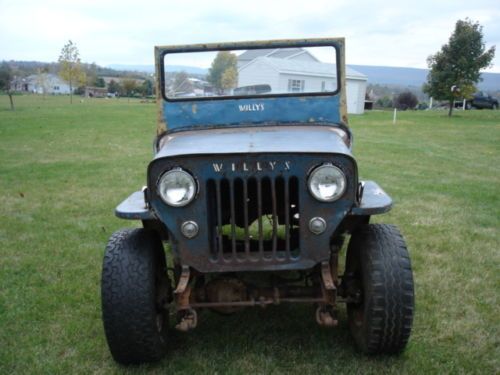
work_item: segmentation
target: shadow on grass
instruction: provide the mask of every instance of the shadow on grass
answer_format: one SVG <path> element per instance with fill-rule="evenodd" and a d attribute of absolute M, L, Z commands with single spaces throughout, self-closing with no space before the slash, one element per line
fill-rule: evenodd
<path fill-rule="evenodd" d="M 167 369 L 177 371 L 181 369 L 187 373 L 274 373 L 278 372 L 295 373 L 308 373 L 314 371 L 333 370 L 345 372 L 350 369 L 355 373 L 361 371 L 367 364 L 371 369 L 376 368 L 383 370 L 395 362 L 399 362 L 398 357 L 376 356 L 365 356 L 358 352 L 349 331 L 344 307 L 340 307 L 339 326 L 335 328 L 326 328 L 318 326 L 314 319 L 314 306 L 281 305 L 264 308 L 250 308 L 229 316 L 224 316 L 208 311 L 203 311 L 199 316 L 198 328 L 188 333 L 181 333 L 172 329 L 168 355 L 159 363 L 143 365 L 136 368 L 129 368 L 133 373 L 138 369 L 163 371 Z"/>

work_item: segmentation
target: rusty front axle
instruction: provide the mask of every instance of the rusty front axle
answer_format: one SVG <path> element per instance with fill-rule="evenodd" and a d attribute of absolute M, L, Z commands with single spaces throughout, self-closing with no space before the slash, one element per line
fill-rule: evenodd
<path fill-rule="evenodd" d="M 245 307 L 252 307 L 259 306 L 263 308 L 269 305 L 278 305 L 282 303 L 293 303 L 318 304 L 315 316 L 317 323 L 324 326 L 334 326 L 338 323 L 335 314 L 337 301 L 343 302 L 343 299 L 338 300 L 337 293 L 338 279 L 333 269 L 336 265 L 336 257 L 332 256 L 331 261 L 322 263 L 318 271 L 314 273 L 315 281 L 312 285 L 284 285 L 269 287 L 258 287 L 232 276 L 222 276 L 205 282 L 204 275 L 198 275 L 188 267 L 184 266 L 178 280 L 177 287 L 174 292 L 175 296 L 177 314 L 179 319 L 177 329 L 184 331 L 195 328 L 197 323 L 196 309 L 209 308 L 222 313 L 233 313 Z"/>

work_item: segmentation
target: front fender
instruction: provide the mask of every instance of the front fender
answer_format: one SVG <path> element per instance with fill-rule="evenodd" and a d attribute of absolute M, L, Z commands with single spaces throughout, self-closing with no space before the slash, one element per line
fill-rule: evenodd
<path fill-rule="evenodd" d="M 373 181 L 363 181 L 363 190 L 360 203 L 356 206 L 351 209 L 350 215 L 367 216 L 377 214 L 381 214 L 389 211 L 392 207 L 392 199 L 378 184 Z"/>
<path fill-rule="evenodd" d="M 115 215 L 120 218 L 130 220 L 153 220 L 157 219 L 153 212 L 149 208 L 145 200 L 144 191 L 137 191 L 133 193 L 116 207 L 115 211 Z"/>

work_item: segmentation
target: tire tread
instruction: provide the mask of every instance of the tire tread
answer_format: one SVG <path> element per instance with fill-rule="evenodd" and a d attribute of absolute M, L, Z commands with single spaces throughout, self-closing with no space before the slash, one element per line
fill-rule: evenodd
<path fill-rule="evenodd" d="M 154 271 L 157 261 L 164 264 L 165 260 L 161 241 L 155 232 L 140 228 L 138 229 L 123 229 L 116 232 L 112 235 L 106 247 L 103 264 L 101 289 L 102 305 L 102 315 L 105 332 L 109 348 L 114 359 L 118 362 L 124 364 L 133 364 L 160 360 L 166 353 L 165 337 L 157 330 L 154 283 Z"/>
<path fill-rule="evenodd" d="M 351 321 L 351 329 L 358 345 L 362 351 L 372 354 L 397 354 L 404 350 L 410 337 L 414 310 L 414 291 L 411 264 L 405 242 L 396 226 L 384 224 L 370 224 L 363 227 L 354 234 L 349 247 L 348 261 L 357 256 L 366 279 L 363 283 L 366 296 L 364 304 L 364 319 L 362 328 L 356 327 Z"/>

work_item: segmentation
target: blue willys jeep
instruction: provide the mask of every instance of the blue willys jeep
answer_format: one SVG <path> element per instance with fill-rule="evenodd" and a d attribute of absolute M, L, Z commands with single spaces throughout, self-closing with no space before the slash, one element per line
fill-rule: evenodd
<path fill-rule="evenodd" d="M 395 226 L 369 223 L 371 215 L 389 212 L 392 200 L 375 182 L 359 180 L 356 160 L 351 152 L 353 137 L 347 125 L 344 39 L 335 39 L 287 40 L 159 47 L 155 48 L 158 114 L 158 129 L 154 144 L 154 157 L 148 166 L 146 186 L 129 197 L 115 209 L 119 218 L 142 221 L 142 228 L 120 230 L 111 236 L 105 252 L 102 277 L 102 313 L 107 342 L 115 360 L 123 364 L 158 360 L 165 354 L 171 337 L 169 317 L 175 316 L 175 329 L 187 331 L 196 327 L 200 310 L 211 309 L 223 314 L 234 313 L 246 307 L 298 303 L 315 305 L 312 315 L 321 326 L 337 326 L 337 304 L 345 303 L 351 332 L 359 349 L 366 353 L 399 353 L 404 349 L 410 336 L 414 307 L 413 279 L 409 256 L 403 237 Z M 347 236 L 346 263 L 339 275 L 339 257 Z M 168 263 L 163 245 L 168 244 Z"/>

